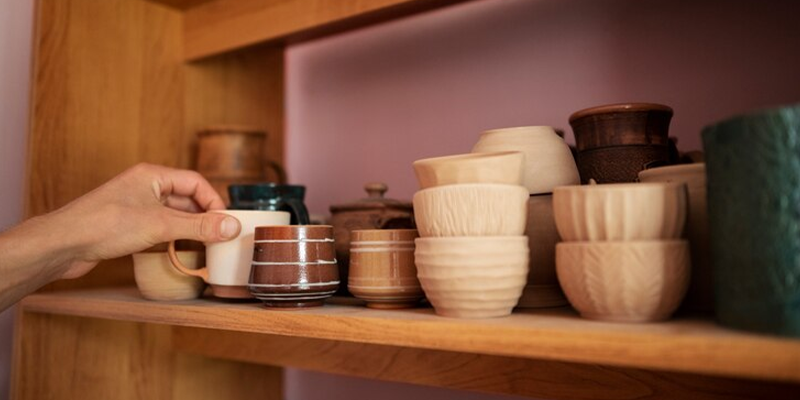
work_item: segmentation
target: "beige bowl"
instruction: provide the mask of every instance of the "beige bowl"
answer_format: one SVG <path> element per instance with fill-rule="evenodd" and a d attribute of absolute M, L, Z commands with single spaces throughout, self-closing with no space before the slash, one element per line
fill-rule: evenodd
<path fill-rule="evenodd" d="M 202 279 L 185 275 L 177 271 L 172 265 L 166 252 L 144 252 L 133 254 L 134 276 L 137 286 L 143 297 L 150 300 L 158 300 L 162 301 L 194 299 L 201 295 L 205 285 Z M 204 252 L 196 251 L 177 251 L 177 255 L 187 268 L 194 269 L 200 267 Z"/>
<path fill-rule="evenodd" d="M 414 212 L 417 228 L 421 237 L 466 236 L 520 236 L 525 232 L 528 194 L 524 187 L 515 185 L 491 184 L 460 184 L 428 188 L 417 192 L 413 198 Z"/>
<path fill-rule="evenodd" d="M 688 199 L 688 207 L 686 227 L 687 238 L 690 243 L 692 259 L 692 270 L 690 286 L 684 304 L 685 308 L 701 311 L 713 311 L 714 298 L 712 266 L 710 260 L 709 226 L 707 204 L 706 173 L 705 163 L 696 163 L 662 167 L 642 171 L 638 174 L 640 182 L 682 182 L 687 185 Z"/>
<path fill-rule="evenodd" d="M 460 318 L 482 318 L 497 317 L 509 315 L 518 302 L 528 274 L 528 253 L 527 238 L 523 236 L 514 237 L 468 237 L 420 238 L 416 240 L 415 261 L 420 282 L 427 297 L 439 315 Z"/>
<path fill-rule="evenodd" d="M 570 303 L 583 317 L 591 319 L 622 322 L 643 322 L 665 320 L 676 310 L 685 294 L 689 283 L 690 266 L 689 243 L 684 240 L 663 241 L 609 242 L 589 242 L 559 243 L 556 248 L 556 259 L 558 279 Z"/>
<path fill-rule="evenodd" d="M 554 187 L 565 185 L 579 184 L 580 180 L 577 167 L 569 147 L 553 128 L 548 126 L 524 126 L 519 127 L 496 129 L 483 132 L 472 150 L 473 153 L 478 153 L 504 151 L 522 151 L 525 155 L 525 164 L 522 185 L 528 188 L 529 194 L 540 194 L 551 193 Z"/>
<path fill-rule="evenodd" d="M 686 220 L 687 204 L 686 186 L 681 183 L 624 183 L 559 187 L 555 189 L 553 201 L 555 222 L 561 238 L 565 241 L 624 241 L 674 239 L 681 238 Z"/>
<path fill-rule="evenodd" d="M 507 151 L 503 152 L 477 153 L 431 158 L 416 161 L 412 164 L 421 189 L 439 186 L 468 183 L 493 183 L 515 185 L 520 185 L 522 181 L 524 158 L 524 154 L 520 152 Z"/>

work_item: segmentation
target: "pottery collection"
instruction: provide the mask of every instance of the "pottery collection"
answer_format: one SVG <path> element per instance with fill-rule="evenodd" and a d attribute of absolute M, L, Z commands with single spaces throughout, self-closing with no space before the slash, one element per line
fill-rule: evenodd
<path fill-rule="evenodd" d="M 412 164 L 419 187 L 411 202 L 386 198 L 387 184 L 365 184 L 366 199 L 331 206 L 330 225 L 312 225 L 304 202 L 305 186 L 283 184 L 284 170 L 263 158 L 265 132 L 237 127 L 210 128 L 199 135 L 198 169 L 215 184 L 225 183 L 231 209 L 220 211 L 241 221 L 241 235 L 227 242 L 207 243 L 203 251 L 175 251 L 175 242 L 168 243 L 167 252 L 152 251 L 133 254 L 136 283 L 144 299 L 166 301 L 199 298 L 207 282 L 215 298 L 258 299 L 268 308 L 286 310 L 321 306 L 331 296 L 351 294 L 372 309 L 400 309 L 418 307 L 427 299 L 437 315 L 453 318 L 495 318 L 507 316 L 517 307 L 533 309 L 571 305 L 584 319 L 641 324 L 669 319 L 681 305 L 690 311 L 714 311 L 721 325 L 800 338 L 800 292 L 798 284 L 800 178 L 800 106 L 764 110 L 726 120 L 703 129 L 704 150 L 680 154 L 668 132 L 673 109 L 654 103 L 627 103 L 594 107 L 575 112 L 568 118 L 577 142 L 572 151 L 559 131 L 545 125 L 484 130 L 470 153 L 419 159 Z M 275 169 L 281 183 L 262 182 L 269 167 Z"/>
<path fill-rule="evenodd" d="M 260 226 L 255 228 L 254 241 L 254 249 L 252 253 L 252 266 L 247 286 L 254 297 L 262 301 L 268 308 L 292 309 L 319 306 L 336 292 L 340 284 L 336 259 L 332 226 L 324 225 L 288 225 L 284 226 Z"/>
<path fill-rule="evenodd" d="M 386 229 L 384 230 L 355 230 L 351 232 L 350 264 L 348 286 L 349 290 L 355 297 L 365 300 L 367 307 L 379 309 L 393 309 L 414 307 L 425 297 L 418 278 L 414 258 L 415 244 L 414 240 L 418 237 L 417 231 L 412 229 Z"/>

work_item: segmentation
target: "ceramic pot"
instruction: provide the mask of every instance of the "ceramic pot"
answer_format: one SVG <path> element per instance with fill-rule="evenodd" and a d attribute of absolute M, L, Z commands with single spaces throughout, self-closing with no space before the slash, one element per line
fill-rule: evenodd
<path fill-rule="evenodd" d="M 136 284 L 143 297 L 149 300 L 168 301 L 194 299 L 201 295 L 205 285 L 202 279 L 185 275 L 175 270 L 172 266 L 167 252 L 143 252 L 132 255 L 134 267 L 134 276 Z M 199 251 L 177 251 L 176 255 L 187 268 L 196 269 L 203 265 L 203 253 Z"/>
<path fill-rule="evenodd" d="M 658 183 L 642 183 L 564 186 L 555 189 L 553 202 L 555 221 L 561 238 L 565 241 L 620 241 L 674 239 L 682 237 L 686 220 L 687 204 L 686 184 L 680 183 L 656 182 Z"/>
<path fill-rule="evenodd" d="M 686 309 L 698 311 L 713 311 L 714 296 L 712 267 L 710 261 L 709 234 L 707 204 L 706 175 L 706 168 L 704 163 L 697 163 L 662 167 L 644 170 L 639 173 L 639 181 L 644 182 L 677 182 L 686 184 L 688 196 L 688 206 L 686 228 L 686 235 L 690 244 L 692 264 L 691 282 L 683 305 Z"/>
<path fill-rule="evenodd" d="M 555 186 L 579 184 L 579 178 L 578 171 L 569 148 L 562 138 L 558 136 L 552 127 L 544 126 L 529 126 L 512 128 L 496 129 L 483 132 L 472 150 L 473 153 L 497 152 L 502 151 L 519 151 L 525 153 L 525 164 L 522 185 L 526 187 L 530 194 L 540 194 L 551 193 Z"/>
<path fill-rule="evenodd" d="M 660 165 L 667 165 L 671 163 L 671 143 L 668 136 L 669 125 L 673 112 L 671 108 L 663 105 L 646 103 L 629 103 L 608 105 L 581 110 L 571 115 L 569 121 L 574 131 L 578 156 L 578 166 L 582 183 L 587 184 L 591 178 L 600 183 L 613 183 L 636 182 L 638 172 L 649 166 Z"/>
<path fill-rule="evenodd" d="M 255 230 L 253 258 L 248 287 L 252 295 L 262 301 L 266 307 L 287 309 L 319 306 L 336 292 L 340 283 L 336 264 L 333 234 L 333 227 L 324 225 L 303 225 L 301 226 L 271 226 L 259 227 Z"/>
<path fill-rule="evenodd" d="M 527 221 L 525 233 L 528 239 L 528 244 L 530 251 L 529 272 L 526 285 L 518 304 L 519 308 L 542 308 L 563 306 L 569 304 L 559 285 L 555 269 L 555 248 L 560 239 L 555 223 L 553 211 L 553 198 L 552 194 L 530 196 L 527 208 Z"/>
<path fill-rule="evenodd" d="M 342 281 L 347 282 L 348 274 L 350 243 L 350 232 L 354 230 L 377 229 L 415 229 L 412 203 L 386 198 L 384 197 L 389 188 L 383 183 L 367 183 L 364 188 L 369 197 L 354 202 L 330 206 L 331 216 L 329 222 L 334 228 L 334 234 L 336 242 L 336 255 L 339 266 L 339 274 Z M 344 295 L 348 293 L 345 285 L 341 285 L 338 293 Z"/>
<path fill-rule="evenodd" d="M 458 236 L 521 236 L 525 230 L 528 194 L 524 187 L 516 185 L 490 184 L 461 184 L 435 187 L 418 191 L 413 198 L 417 228 L 421 237 Z"/>
<path fill-rule="evenodd" d="M 523 177 L 524 154 L 520 152 L 495 152 L 491 153 L 474 153 L 432 158 L 414 161 L 413 167 L 421 189 L 446 185 L 470 183 L 492 183 L 516 185 L 520 185 Z"/>
<path fill-rule="evenodd" d="M 690 258 L 688 241 L 683 240 L 666 241 L 588 242 L 558 243 L 556 250 L 557 275 L 562 288 L 573 307 L 585 318 L 617 322 L 647 322 L 664 320 L 670 317 L 680 304 L 688 287 L 690 270 Z"/>
<path fill-rule="evenodd" d="M 706 158 L 708 183 L 708 203 L 712 257 L 716 294 L 715 308 L 718 321 L 725 326 L 761 332 L 800 337 L 800 230 L 800 108 L 800 104 L 788 107 L 771 109 L 729 119 L 704 129 L 702 134 Z"/>
<path fill-rule="evenodd" d="M 197 169 L 213 186 L 227 204 L 229 204 L 228 193 L 227 189 L 229 185 L 264 182 L 272 171 L 280 184 L 286 183 L 286 175 L 284 169 L 277 163 L 268 159 L 266 155 L 267 133 L 261 130 L 249 127 L 230 125 L 211 126 L 198 133 L 197 158 Z"/>
<path fill-rule="evenodd" d="M 351 232 L 350 266 L 348 286 L 350 291 L 355 297 L 365 300 L 368 308 L 389 309 L 408 308 L 416 306 L 425 295 L 417 277 L 417 271 L 414 261 L 415 240 L 418 236 L 417 231 L 408 229 L 391 229 L 387 230 L 356 230 Z"/>
<path fill-rule="evenodd" d="M 459 318 L 483 318 L 507 316 L 517 304 L 525 285 L 528 272 L 528 255 L 527 238 L 523 236 L 510 236 L 506 237 L 461 237 L 417 238 L 416 243 L 415 260 L 418 270 L 418 277 L 426 295 L 438 315 Z"/>

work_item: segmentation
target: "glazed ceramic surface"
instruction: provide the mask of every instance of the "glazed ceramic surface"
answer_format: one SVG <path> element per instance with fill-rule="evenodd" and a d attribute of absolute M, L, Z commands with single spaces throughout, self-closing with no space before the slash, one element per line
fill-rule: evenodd
<path fill-rule="evenodd" d="M 575 135 L 581 181 L 585 184 L 592 178 L 599 183 L 619 183 L 636 181 L 638 172 L 653 164 L 665 165 L 670 163 L 670 141 L 668 137 L 669 124 L 673 113 L 671 108 L 660 104 L 642 103 L 625 103 L 600 106 L 582 110 L 572 114 L 569 120 Z"/>
<path fill-rule="evenodd" d="M 339 263 L 339 271 L 342 282 L 347 282 L 349 265 L 350 237 L 350 232 L 354 230 L 375 229 L 411 229 L 415 228 L 412 206 L 409 202 L 386 198 L 385 194 L 388 190 L 388 186 L 383 183 L 367 183 L 364 188 L 369 197 L 351 203 L 334 205 L 330 207 L 331 214 L 330 223 L 334 228 L 337 259 Z M 347 285 L 341 285 L 339 294 L 347 295 Z"/>
<path fill-rule="evenodd" d="M 712 311 L 714 298 L 713 277 L 710 259 L 710 249 L 707 205 L 706 170 L 704 163 L 697 163 L 662 167 L 644 170 L 639 173 L 639 181 L 644 182 L 679 182 L 687 184 L 688 200 L 688 207 L 686 227 L 686 236 L 690 244 L 692 260 L 692 270 L 690 286 L 683 306 L 690 310 L 707 311 Z"/>
<path fill-rule="evenodd" d="M 255 229 L 254 248 L 248 287 L 253 296 L 261 300 L 269 308 L 301 308 L 322 305 L 324 300 L 333 295 L 340 284 L 336 262 L 332 226 L 322 225 L 309 225 L 293 226 L 263 226 Z"/>
<path fill-rule="evenodd" d="M 527 191 L 523 186 L 494 184 L 462 184 L 429 188 L 417 192 L 413 199 L 417 229 L 422 237 L 457 236 L 512 236 L 521 235 L 525 232 L 528 195 Z"/>
<path fill-rule="evenodd" d="M 421 189 L 454 184 L 473 183 L 492 183 L 518 185 L 522 183 L 524 160 L 524 154 L 520 152 L 508 152 L 476 153 L 439 157 L 420 160 L 414 162 L 413 167 Z"/>
<path fill-rule="evenodd" d="M 633 183 L 631 184 L 617 184 L 570 186 L 555 188 L 553 201 L 555 221 L 561 238 L 565 241 L 606 241 L 676 239 L 682 236 L 685 224 L 687 208 L 686 186 L 682 183 Z"/>
<path fill-rule="evenodd" d="M 183 274 L 175 270 L 172 266 L 167 252 L 147 252 L 133 254 L 134 272 L 134 277 L 138 288 L 143 297 L 150 300 L 158 300 L 162 301 L 194 299 L 201 295 L 205 285 L 202 279 Z M 202 252 L 194 251 L 178 251 L 177 256 L 188 269 L 196 269 L 201 266 Z"/>
<path fill-rule="evenodd" d="M 226 210 L 222 211 L 209 211 L 230 215 L 239 220 L 241 227 L 240 235 L 230 241 L 206 244 L 206 257 L 207 267 L 196 270 L 183 269 L 177 259 L 170 257 L 173 265 L 187 275 L 202 277 L 206 282 L 210 284 L 216 297 L 231 298 L 250 298 L 251 296 L 247 288 L 253 251 L 253 239 L 256 226 L 289 225 L 290 217 L 289 212 L 277 211 Z M 170 253 L 174 252 L 174 241 L 170 245 Z"/>
<path fill-rule="evenodd" d="M 291 213 L 291 224 L 299 224 L 306 225 L 310 223 L 307 209 L 303 201 L 305 196 L 305 187 L 300 185 L 285 185 L 270 183 L 260 183 L 258 184 L 236 185 L 228 185 L 228 192 L 230 200 L 230 204 L 229 209 L 246 210 L 286 211 Z"/>
<path fill-rule="evenodd" d="M 351 293 L 356 297 L 366 301 L 368 307 L 386 309 L 415 307 L 425 295 L 417 277 L 417 271 L 414 261 L 415 240 L 418 236 L 417 230 L 401 229 L 402 230 L 391 229 L 389 230 L 356 230 L 351 233 L 350 272 L 348 285 Z"/>
<path fill-rule="evenodd" d="M 558 136 L 553 128 L 548 126 L 529 126 L 523 127 L 496 129 L 483 132 L 472 150 L 473 153 L 495 152 L 502 151 L 519 151 L 525 153 L 525 164 L 522 185 L 526 187 L 530 194 L 540 194 L 549 193 L 557 186 L 578 184 L 580 180 L 577 168 L 569 148 L 562 138 Z"/>
<path fill-rule="evenodd" d="M 588 242 L 558 243 L 556 251 L 557 275 L 562 288 L 573 307 L 585 318 L 621 322 L 644 322 L 665 320 L 670 317 L 679 305 L 688 287 L 690 272 L 690 258 L 688 241 L 683 240 L 662 241 Z"/>
<path fill-rule="evenodd" d="M 716 314 L 719 322 L 730 327 L 791 336 L 800 337 L 800 104 L 789 107 L 761 111 L 727 120 L 705 129 L 702 134 L 706 156 L 708 183 L 708 203 L 711 245 L 716 294 Z"/>
<path fill-rule="evenodd" d="M 555 223 L 553 213 L 553 195 L 531 195 L 528 201 L 527 222 L 525 234 L 528 238 L 528 245 L 530 249 L 530 258 L 528 279 L 518 306 L 522 308 L 537 308 L 562 306 L 568 304 L 560 288 L 555 271 L 555 248 L 560 239 Z"/>
<path fill-rule="evenodd" d="M 526 236 L 514 237 L 468 237 L 420 238 L 416 240 L 415 259 L 418 271 L 418 277 L 426 295 L 438 315 L 460 318 L 478 318 L 499 317 L 509 315 L 521 296 L 528 272 L 528 258 L 529 254 Z"/>

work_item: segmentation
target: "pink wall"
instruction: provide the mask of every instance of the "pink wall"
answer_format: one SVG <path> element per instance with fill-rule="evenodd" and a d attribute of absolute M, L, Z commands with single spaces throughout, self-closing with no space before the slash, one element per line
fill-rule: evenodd
<path fill-rule="evenodd" d="M 30 67 L 33 1 L 29 0 L 2 0 L 0 4 L 0 182 L 2 186 L 0 193 L 0 232 L 21 220 L 23 213 L 23 187 L 28 105 L 29 71 Z M 8 399 L 11 356 L 11 345 L 13 310 L 0 313 L 0 400 Z"/>
<path fill-rule="evenodd" d="M 749 108 L 800 100 L 800 25 L 795 22 L 800 9 L 797 1 L 745 1 L 715 0 L 690 2 L 618 0 L 479 0 L 414 17 L 299 45 L 288 50 L 287 121 L 287 165 L 292 181 L 308 185 L 308 205 L 314 213 L 327 213 L 327 205 L 363 197 L 363 182 L 377 180 L 388 182 L 391 197 L 409 199 L 417 189 L 410 163 L 421 157 L 468 152 L 482 129 L 523 125 L 551 125 L 569 129 L 568 117 L 573 111 L 590 106 L 623 101 L 649 101 L 670 104 L 675 110 L 671 133 L 679 137 L 682 150 L 700 148 L 699 131 L 705 124 Z"/>

